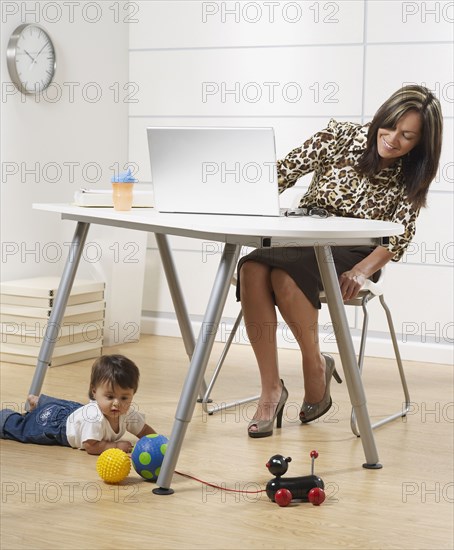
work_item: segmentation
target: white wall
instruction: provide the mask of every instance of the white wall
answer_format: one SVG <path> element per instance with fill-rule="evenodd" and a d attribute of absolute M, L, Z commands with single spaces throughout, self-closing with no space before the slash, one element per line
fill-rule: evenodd
<path fill-rule="evenodd" d="M 130 79 L 139 87 L 138 102 L 129 106 L 130 159 L 139 164 L 141 181 L 148 182 L 150 178 L 145 129 L 149 125 L 271 125 L 275 127 L 278 156 L 282 156 L 327 123 L 330 118 L 366 122 L 389 95 L 404 84 L 411 82 L 426 84 L 441 100 L 445 118 L 445 142 L 439 174 L 430 191 L 429 206 L 421 215 L 415 240 L 404 260 L 388 268 L 386 297 L 392 309 L 403 358 L 448 363 L 452 361 L 453 323 L 453 165 L 452 152 L 454 87 L 452 38 L 453 2 L 364 0 L 308 1 L 295 2 L 187 2 L 171 1 L 136 2 L 140 8 L 139 21 L 130 35 Z M 175 260 L 183 275 L 181 282 L 193 321 L 201 320 L 219 255 L 204 257 L 200 240 L 173 239 Z M 174 313 L 160 265 L 154 240 L 150 238 L 147 259 L 142 331 L 163 334 L 179 334 Z M 391 349 L 383 315 L 372 301 L 371 337 L 366 351 L 371 355 L 391 356 Z M 323 348 L 335 350 L 328 314 L 325 310 L 321 316 Z M 232 290 L 225 312 L 222 339 L 238 309 Z M 353 333 L 357 338 L 361 321 L 360 313 L 350 308 L 348 313 Z M 281 326 L 281 345 L 293 347 L 289 331 Z M 202 95 L 207 85 L 218 93 Z M 301 193 L 308 180 L 306 176 L 299 186 Z"/>
<path fill-rule="evenodd" d="M 2 243 L 1 277 L 3 281 L 26 277 L 60 274 L 75 226 L 73 222 L 62 222 L 57 215 L 31 210 L 34 202 L 72 202 L 74 191 L 80 187 L 108 188 L 115 163 L 122 168 L 128 159 L 128 69 L 129 65 L 128 44 L 130 23 L 124 21 L 127 13 L 122 2 L 71 2 L 1 1 L 1 72 L 2 86 L 1 119 L 1 236 Z M 92 227 L 90 231 L 78 276 L 107 281 L 105 344 L 120 342 L 138 332 L 141 311 L 145 238 L 141 233 Z M 49 32 L 56 50 L 57 68 L 55 79 L 47 92 L 37 98 L 23 95 L 12 87 L 6 65 L 6 49 L 10 35 L 18 25 L 25 22 L 40 24 Z M 129 295 L 131 277 L 136 277 L 138 291 Z M 137 264 L 124 260 L 131 251 Z M 131 330 L 131 322 L 138 330 Z"/>

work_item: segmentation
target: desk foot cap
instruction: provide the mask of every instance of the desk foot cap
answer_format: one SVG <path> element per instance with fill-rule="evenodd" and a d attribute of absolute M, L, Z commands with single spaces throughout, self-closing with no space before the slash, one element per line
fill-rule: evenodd
<path fill-rule="evenodd" d="M 159 487 L 152 490 L 152 493 L 158 495 L 170 495 L 174 494 L 174 490 L 170 488 L 163 488 Z"/>
<path fill-rule="evenodd" d="M 366 469 L 382 469 L 383 467 L 381 463 L 379 463 L 371 464 L 365 463 L 361 466 Z"/>

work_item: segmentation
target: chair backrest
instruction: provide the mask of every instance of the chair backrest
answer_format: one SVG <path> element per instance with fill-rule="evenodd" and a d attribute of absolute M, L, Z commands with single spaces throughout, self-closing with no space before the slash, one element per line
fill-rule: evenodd
<path fill-rule="evenodd" d="M 387 268 L 383 267 L 380 272 L 379 279 L 375 282 L 369 279 L 367 279 L 364 285 L 361 290 L 366 290 L 370 292 L 375 296 L 379 296 L 384 294 L 384 290 L 385 272 Z"/>

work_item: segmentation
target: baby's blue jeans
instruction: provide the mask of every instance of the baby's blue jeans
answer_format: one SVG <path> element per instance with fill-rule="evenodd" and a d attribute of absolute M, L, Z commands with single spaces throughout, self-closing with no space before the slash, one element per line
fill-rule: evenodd
<path fill-rule="evenodd" d="M 66 423 L 68 416 L 83 405 L 79 403 L 55 398 L 40 394 L 38 404 L 33 411 L 22 414 L 10 409 L 4 409 L 0 411 L 0 438 L 5 439 L 10 439 L 24 443 L 32 443 L 46 445 L 58 445 L 69 446 L 66 434 Z"/>

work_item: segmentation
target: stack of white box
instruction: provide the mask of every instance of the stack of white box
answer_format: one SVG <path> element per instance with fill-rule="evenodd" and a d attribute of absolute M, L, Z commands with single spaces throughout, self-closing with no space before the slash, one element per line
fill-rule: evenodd
<path fill-rule="evenodd" d="M 36 365 L 38 355 L 48 324 L 60 280 L 60 277 L 41 277 L 4 282 L 0 284 L 0 361 L 28 365 Z M 97 357 L 102 353 L 105 308 L 104 295 L 105 283 L 85 280 L 76 280 L 73 285 L 62 322 L 55 339 L 55 346 L 51 366 L 57 366 Z"/>

